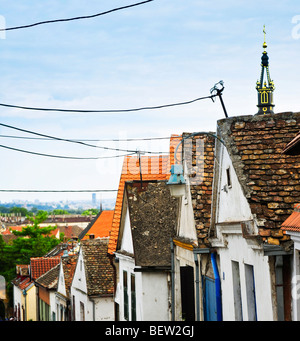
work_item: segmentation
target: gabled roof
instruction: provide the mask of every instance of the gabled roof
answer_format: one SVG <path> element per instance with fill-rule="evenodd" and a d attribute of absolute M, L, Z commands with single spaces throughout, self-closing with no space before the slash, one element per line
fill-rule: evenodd
<path fill-rule="evenodd" d="M 13 279 L 12 283 L 21 290 L 23 290 L 29 287 L 33 282 L 30 278 L 31 277 L 18 276 L 17 277 Z"/>
<path fill-rule="evenodd" d="M 283 149 L 299 131 L 300 123 L 300 113 L 287 112 L 287 113 L 232 117 L 218 121 L 218 131 L 225 144 L 245 196 L 249 203 L 252 213 L 256 218 L 259 229 L 259 235 L 265 242 L 278 245 L 280 240 L 284 241 L 288 238 L 282 234 L 281 225 L 293 211 L 293 206 L 300 201 L 299 181 L 300 157 L 281 154 Z"/>
<path fill-rule="evenodd" d="M 169 267 L 171 264 L 171 259 L 170 240 L 175 237 L 178 211 L 178 198 L 172 197 L 166 181 L 148 182 L 143 181 L 143 188 L 141 191 L 141 185 L 138 181 L 126 183 L 126 188 L 131 226 L 131 231 L 133 243 L 135 263 L 137 266 L 148 267 Z"/>
<path fill-rule="evenodd" d="M 30 260 L 31 278 L 34 280 L 38 278 L 45 273 L 55 266 L 60 262 L 60 257 L 39 257 L 35 258 L 31 258 Z"/>
<path fill-rule="evenodd" d="M 85 229 L 82 232 L 78 237 L 82 240 L 88 239 L 90 234 L 94 235 L 94 238 L 98 238 L 109 237 L 112 225 L 114 210 L 104 210 L 98 214 L 95 220 Z"/>
<path fill-rule="evenodd" d="M 86 275 L 87 289 L 89 296 L 97 295 L 102 296 L 112 296 L 114 292 L 114 270 L 107 253 L 108 243 L 108 239 L 86 239 L 88 240 L 83 240 L 81 245 L 83 256 Z"/>
<path fill-rule="evenodd" d="M 117 196 L 116 201 L 114 214 L 112 224 L 109 243 L 108 248 L 108 252 L 112 255 L 116 250 L 117 242 L 118 238 L 120 223 L 125 183 L 127 181 L 140 180 L 141 178 L 139 164 L 139 158 L 135 156 L 129 156 L 124 159 L 123 167 L 121 174 Z M 169 175 L 170 167 L 170 161 L 169 156 L 163 155 L 159 156 L 141 156 L 142 181 L 157 180 L 164 180 L 168 179 Z"/>
<path fill-rule="evenodd" d="M 38 278 L 35 280 L 36 284 L 43 286 L 44 288 L 51 289 L 57 289 L 58 278 L 59 274 L 60 265 L 59 263 L 43 274 Z"/>
<path fill-rule="evenodd" d="M 79 255 L 71 255 L 73 256 L 63 257 L 61 259 L 61 263 L 58 264 L 39 277 L 35 282 L 39 285 L 43 286 L 44 288 L 51 289 L 57 289 L 59 273 L 61 264 L 63 266 L 63 270 L 65 283 L 67 294 L 68 296 L 75 269 L 78 256 Z"/>

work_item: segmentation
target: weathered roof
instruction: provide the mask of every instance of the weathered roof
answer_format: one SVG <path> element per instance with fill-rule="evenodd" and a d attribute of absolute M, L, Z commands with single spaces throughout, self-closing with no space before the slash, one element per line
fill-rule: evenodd
<path fill-rule="evenodd" d="M 127 156 L 124 160 L 123 166 L 121 174 L 115 207 L 114 215 L 112 223 L 112 227 L 110 235 L 110 239 L 108 247 L 108 251 L 111 255 L 116 249 L 119 231 L 123 199 L 125 184 L 126 181 L 140 180 L 139 158 L 134 156 Z M 170 169 L 169 162 L 169 156 L 142 156 L 141 158 L 142 180 L 148 181 L 149 180 L 165 180 L 168 178 Z"/>
<path fill-rule="evenodd" d="M 107 253 L 108 243 L 108 239 L 86 239 L 88 240 L 83 240 L 81 245 L 83 253 L 83 257 L 85 266 L 86 276 L 88 295 L 92 296 L 95 295 L 105 296 L 109 296 L 113 295 L 114 291 L 114 270 Z"/>
<path fill-rule="evenodd" d="M 185 159 L 187 163 L 187 170 L 190 183 L 190 187 L 194 217 L 196 232 L 197 232 L 198 244 L 199 247 L 208 247 L 210 243 L 208 238 L 211 221 L 212 190 L 214 170 L 214 160 L 215 138 L 212 136 L 216 133 L 200 133 L 194 136 L 190 136 L 190 133 L 183 133 L 184 140 L 183 141 L 183 148 L 185 155 Z"/>
<path fill-rule="evenodd" d="M 65 284 L 67 295 L 68 297 L 71 284 L 75 270 L 78 256 L 77 254 L 70 256 L 61 258 L 61 263 L 58 264 L 38 278 L 35 282 L 39 285 L 40 285 L 48 289 L 57 289 L 60 266 L 62 263 L 63 268 Z"/>
<path fill-rule="evenodd" d="M 114 214 L 114 210 L 104 210 L 98 214 L 95 220 L 85 229 L 84 230 L 79 236 L 80 239 L 84 240 L 89 238 L 89 235 L 93 234 L 95 238 L 98 238 L 109 237 L 112 225 L 113 216 Z"/>
<path fill-rule="evenodd" d="M 299 170 L 300 166 L 300 160 L 299 156 L 291 156 L 282 154 L 283 149 L 290 140 L 299 132 L 300 122 L 300 113 L 288 112 L 284 113 L 248 116 L 241 116 L 224 119 L 218 121 L 218 132 L 225 144 L 245 196 L 249 202 L 252 213 L 256 218 L 259 228 L 259 234 L 265 242 L 272 244 L 279 244 L 279 240 L 284 241 L 289 237 L 284 236 L 280 228 L 285 219 L 292 213 L 294 204 L 300 202 Z"/>
<path fill-rule="evenodd" d="M 178 210 L 178 199 L 170 196 L 170 191 L 165 181 L 149 182 L 143 182 L 143 188 L 141 191 L 141 185 L 138 181 L 126 184 L 126 188 L 131 226 L 131 230 L 133 242 L 135 262 L 136 266 L 149 267 L 167 267 L 171 265 L 171 261 L 170 240 L 175 236 Z"/>
<path fill-rule="evenodd" d="M 135 156 L 127 156 L 124 160 L 119 183 L 112 226 L 108 248 L 108 253 L 113 254 L 116 250 L 117 243 L 119 232 L 121 214 L 125 184 L 126 181 L 141 180 L 139 158 Z M 169 155 L 151 156 L 142 156 L 141 160 L 142 180 L 148 181 L 151 180 L 167 180 L 170 175 L 170 170 L 171 166 L 174 162 L 174 152 L 178 144 L 182 138 L 180 135 L 171 135 L 170 140 L 170 144 Z M 180 159 L 180 155 L 177 155 L 178 159 Z M 178 154 L 180 154 L 180 149 L 179 147 Z"/>
<path fill-rule="evenodd" d="M 59 263 L 43 274 L 38 278 L 35 280 L 36 284 L 43 286 L 44 288 L 51 289 L 57 289 L 58 278 L 59 274 L 60 265 Z"/>
<path fill-rule="evenodd" d="M 286 231 L 300 232 L 300 203 L 299 203 L 294 206 L 294 212 L 283 222 L 282 227 L 283 230 Z"/>

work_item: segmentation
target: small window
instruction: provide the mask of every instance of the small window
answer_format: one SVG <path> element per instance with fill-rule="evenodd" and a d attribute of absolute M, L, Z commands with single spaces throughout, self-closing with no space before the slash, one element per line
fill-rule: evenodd
<path fill-rule="evenodd" d="M 127 272 L 125 271 L 123 271 L 123 283 L 124 307 L 124 318 L 125 320 L 129 320 L 129 309 L 128 292 L 128 287 L 127 276 Z"/>
<path fill-rule="evenodd" d="M 131 321 L 136 321 L 136 296 L 135 279 L 135 275 L 133 274 L 131 274 Z"/>
<path fill-rule="evenodd" d="M 226 169 L 227 183 L 228 188 L 231 188 L 232 187 L 231 176 L 230 172 L 230 168 L 229 167 Z"/>

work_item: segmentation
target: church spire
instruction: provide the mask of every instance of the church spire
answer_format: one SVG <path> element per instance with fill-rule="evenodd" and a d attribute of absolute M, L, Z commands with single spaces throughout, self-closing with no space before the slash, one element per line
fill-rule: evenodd
<path fill-rule="evenodd" d="M 260 80 L 258 80 L 256 84 L 256 88 L 258 92 L 258 106 L 259 110 L 257 114 L 269 114 L 269 113 L 273 114 L 273 106 L 274 108 L 273 99 L 273 92 L 275 88 L 273 81 L 270 79 L 269 66 L 269 58 L 266 51 L 267 45 L 266 41 L 266 37 L 265 24 L 263 31 L 264 35 L 264 40 L 263 47 L 264 49 L 261 60 L 261 71 Z"/>

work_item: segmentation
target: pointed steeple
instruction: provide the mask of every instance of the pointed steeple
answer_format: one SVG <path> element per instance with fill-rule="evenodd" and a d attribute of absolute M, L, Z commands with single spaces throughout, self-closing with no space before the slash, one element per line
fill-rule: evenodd
<path fill-rule="evenodd" d="M 274 84 L 270 77 L 269 68 L 269 59 L 268 55 L 266 51 L 267 45 L 265 37 L 266 36 L 265 25 L 263 31 L 264 35 L 264 41 L 263 46 L 264 50 L 262 54 L 261 61 L 261 71 L 260 80 L 258 80 L 256 84 L 256 88 L 258 92 L 258 106 L 259 110 L 257 114 L 261 115 L 262 114 L 273 114 L 273 106 L 274 108 L 273 99 L 273 92 L 275 88 Z"/>

